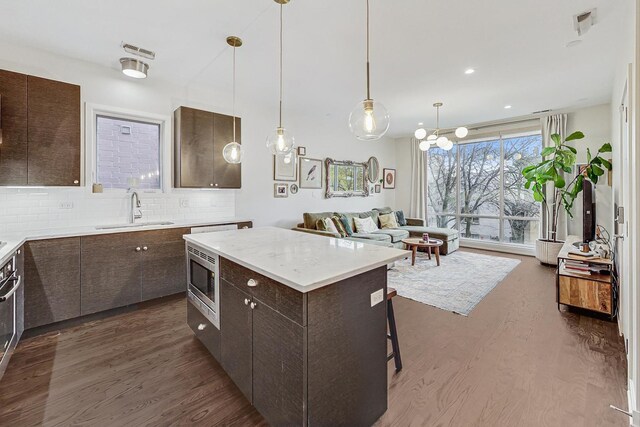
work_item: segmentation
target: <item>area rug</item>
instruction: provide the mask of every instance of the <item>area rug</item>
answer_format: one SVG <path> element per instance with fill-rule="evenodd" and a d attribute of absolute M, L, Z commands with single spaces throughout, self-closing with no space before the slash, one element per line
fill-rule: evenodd
<path fill-rule="evenodd" d="M 400 296 L 404 297 L 448 311 L 467 316 L 480 301 L 521 262 L 516 259 L 486 255 L 460 251 L 456 251 L 446 256 L 441 256 L 441 266 L 437 267 L 434 254 L 430 261 L 425 253 L 418 252 L 415 266 L 411 266 L 411 258 L 396 262 L 394 267 L 388 271 L 388 286 L 395 288 Z"/>

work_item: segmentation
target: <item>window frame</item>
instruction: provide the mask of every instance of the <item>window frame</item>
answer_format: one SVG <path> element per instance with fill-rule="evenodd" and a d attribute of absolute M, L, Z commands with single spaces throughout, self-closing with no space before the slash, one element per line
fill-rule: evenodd
<path fill-rule="evenodd" d="M 462 218 L 495 219 L 499 221 L 499 242 L 464 237 L 460 234 L 460 241 L 475 247 L 502 247 L 511 248 L 512 252 L 532 250 L 535 246 L 535 242 L 530 244 L 522 243 L 513 243 L 505 241 L 505 221 L 512 220 L 539 221 L 539 232 L 542 226 L 543 212 L 542 204 L 539 205 L 539 217 L 505 215 L 505 191 L 504 187 L 505 169 L 505 157 L 504 143 L 505 139 L 537 135 L 541 135 L 541 130 L 518 130 L 498 131 L 489 135 L 485 135 L 457 143 L 455 166 L 456 175 L 455 198 L 456 207 L 454 213 L 435 213 L 434 217 L 454 217 L 454 229 L 461 233 Z M 460 146 L 498 140 L 500 144 L 500 180 L 499 203 L 499 215 L 494 215 L 462 213 L 461 200 L 461 174 L 460 161 L 461 151 Z M 429 154 L 431 150 L 424 152 L 425 160 L 425 186 L 426 190 L 425 199 L 425 212 L 429 212 Z M 541 142 L 540 149 L 544 147 Z"/>
<path fill-rule="evenodd" d="M 85 158 L 85 163 L 90 166 L 85 168 L 85 181 L 91 186 L 97 182 L 97 123 L 98 117 L 104 117 L 159 125 L 159 149 L 160 189 L 134 189 L 141 193 L 156 193 L 160 194 L 169 192 L 172 178 L 171 151 L 171 117 L 169 116 L 114 107 L 87 103 L 85 115 L 86 127 L 86 133 L 85 137 L 88 142 Z M 126 194 L 130 189 L 116 188 L 104 188 L 103 193 L 115 193 Z"/>

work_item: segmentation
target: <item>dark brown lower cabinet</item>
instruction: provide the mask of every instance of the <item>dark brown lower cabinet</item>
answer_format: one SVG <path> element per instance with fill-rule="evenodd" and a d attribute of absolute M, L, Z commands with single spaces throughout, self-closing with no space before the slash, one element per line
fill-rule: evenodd
<path fill-rule="evenodd" d="M 143 266 L 142 283 L 142 300 L 147 300 L 174 294 L 186 291 L 185 243 L 182 236 L 190 233 L 190 228 L 178 228 L 143 232 L 140 241 L 143 246 L 142 257 Z"/>
<path fill-rule="evenodd" d="M 304 408 L 305 386 L 303 373 L 305 365 L 304 360 L 303 344 L 305 340 L 305 328 L 290 320 L 261 302 L 254 298 L 255 307 L 252 311 L 253 317 L 253 406 L 273 425 L 293 425 L 300 426 L 304 424 Z"/>
<path fill-rule="evenodd" d="M 80 316 L 81 310 L 81 293 L 80 270 L 81 266 L 80 237 L 42 240 L 29 242 L 24 245 L 25 293 L 25 329 L 28 329 L 61 321 Z"/>
<path fill-rule="evenodd" d="M 252 338 L 252 311 L 249 306 L 250 296 L 222 279 L 220 285 L 220 306 L 221 356 L 220 363 L 248 400 L 252 402 L 252 355 L 253 351 Z"/>
<path fill-rule="evenodd" d="M 141 301 L 142 270 L 140 232 L 120 233 L 82 237 L 82 296 L 81 301 L 82 315 L 92 314 L 101 311 L 133 304 Z"/>
<path fill-rule="evenodd" d="M 302 293 L 221 257 L 220 307 L 221 365 L 255 407 L 272 426 L 332 425 L 337 426 L 372 425 L 387 410 L 387 378 L 386 275 L 386 265 L 307 293 Z M 371 306 L 371 293 L 382 292 L 383 300 Z"/>

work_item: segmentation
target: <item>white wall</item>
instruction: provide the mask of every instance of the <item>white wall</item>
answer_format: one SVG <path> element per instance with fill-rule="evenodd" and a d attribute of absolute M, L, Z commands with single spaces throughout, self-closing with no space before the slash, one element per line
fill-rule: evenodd
<path fill-rule="evenodd" d="M 567 135 L 577 131 L 582 131 L 585 135 L 584 139 L 577 141 L 573 144 L 578 150 L 577 163 L 586 163 L 586 151 L 587 147 L 594 155 L 605 142 L 611 142 L 611 104 L 605 104 L 576 110 L 568 113 L 567 130 Z M 605 227 L 613 235 L 612 202 L 613 195 L 607 173 L 596 187 L 596 223 Z M 573 213 L 573 219 L 568 219 L 568 230 L 569 234 L 581 236 L 583 220 L 582 209 L 582 193 L 575 202 Z M 611 160 L 614 153 L 607 153 L 604 157 Z"/>
<path fill-rule="evenodd" d="M 237 114 L 242 117 L 242 137 L 246 158 L 242 166 L 242 190 L 178 190 L 169 188 L 162 194 L 141 194 L 145 219 L 190 219 L 217 220 L 234 216 L 253 219 L 257 225 L 275 225 L 290 227 L 300 222 L 304 211 L 367 210 L 375 206 L 394 205 L 394 190 L 385 190 L 368 198 L 324 199 L 320 190 L 302 190 L 286 199 L 274 199 L 273 194 L 273 159 L 264 144 L 267 134 L 275 128 L 277 117 L 277 91 L 274 89 L 274 106 L 262 106 L 252 103 L 250 94 L 244 94 L 239 88 Z M 192 84 L 182 87 L 153 79 L 153 65 L 148 80 L 133 80 L 122 75 L 114 61 L 114 68 L 103 67 L 30 48 L 0 42 L 0 68 L 80 85 L 84 112 L 84 103 L 94 104 L 170 117 L 177 106 L 184 105 L 231 115 L 231 94 L 224 82 L 204 87 Z M 91 194 L 91 180 L 87 179 L 83 188 L 0 188 L 0 232 L 54 228 L 76 225 L 122 222 L 126 220 L 128 197 L 123 193 Z M 313 158 L 330 157 L 341 160 L 365 161 L 371 156 L 377 156 L 382 167 L 395 167 L 395 153 L 392 141 L 359 142 L 348 131 L 347 112 L 329 116 L 311 117 L 285 110 L 285 126 L 295 133 L 297 144 L 307 147 L 307 156 Z M 73 209 L 60 209 L 60 202 L 73 202 Z M 167 158 L 165 174 L 170 173 L 171 159 Z M 189 207 L 180 207 L 180 199 L 186 199 Z"/>

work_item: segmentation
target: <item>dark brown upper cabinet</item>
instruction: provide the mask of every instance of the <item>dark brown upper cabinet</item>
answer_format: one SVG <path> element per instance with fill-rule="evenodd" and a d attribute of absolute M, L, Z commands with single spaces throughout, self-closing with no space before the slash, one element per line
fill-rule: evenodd
<path fill-rule="evenodd" d="M 174 114 L 175 167 L 174 186 L 178 188 L 205 188 L 236 189 L 241 188 L 241 164 L 230 164 L 225 161 L 222 154 L 224 146 L 233 140 L 233 117 L 225 115 L 186 107 L 179 107 Z M 237 142 L 241 143 L 241 119 L 236 117 L 236 136 Z"/>
<path fill-rule="evenodd" d="M 58 186 L 80 186 L 81 133 L 80 114 L 80 86 L 31 76 L 28 76 L 28 120 L 28 185 Z"/>
<path fill-rule="evenodd" d="M 0 185 L 27 185 L 27 75 L 0 70 L 0 128 L 2 132 L 2 144 L 0 144 Z"/>
<path fill-rule="evenodd" d="M 10 185 L 31 186 L 80 186 L 81 140 L 81 113 L 80 86 L 7 71 L 0 70 L 0 126 L 2 130 L 2 143 L 0 147 L 0 186 Z"/>

